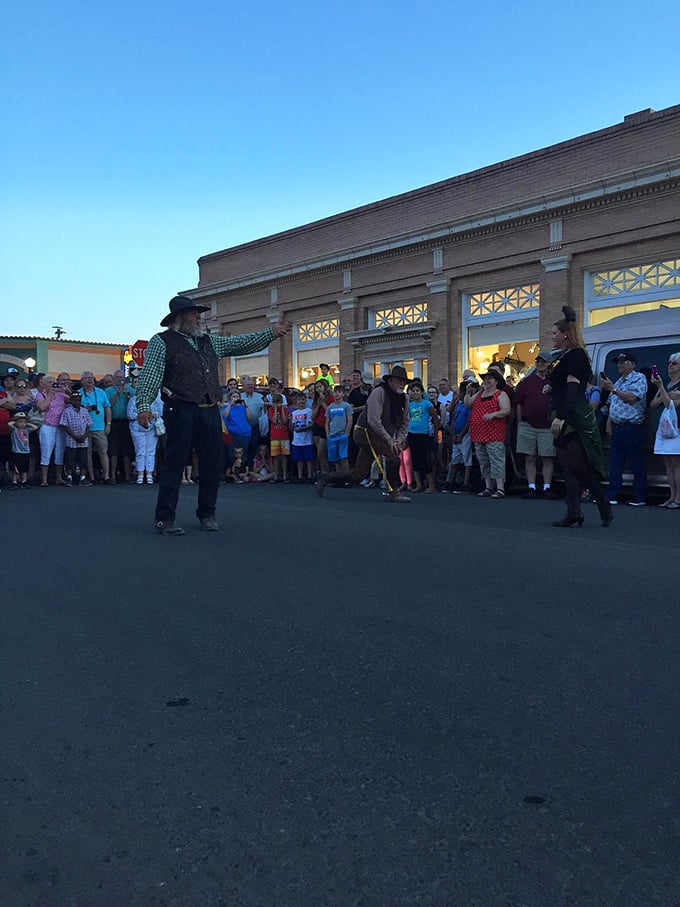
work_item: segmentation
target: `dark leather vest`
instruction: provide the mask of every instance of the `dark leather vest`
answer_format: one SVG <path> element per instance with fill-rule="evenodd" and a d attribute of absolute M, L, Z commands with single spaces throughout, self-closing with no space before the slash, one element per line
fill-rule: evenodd
<path fill-rule="evenodd" d="M 407 399 L 405 394 L 395 394 L 390 392 L 389 388 L 385 382 L 381 382 L 378 386 L 372 393 L 381 388 L 383 392 L 382 425 L 390 436 L 394 437 L 404 421 L 406 408 L 408 406 Z M 360 427 L 367 427 L 368 423 L 367 406 L 360 414 L 356 424 Z"/>
<path fill-rule="evenodd" d="M 195 350 L 182 334 L 169 329 L 159 335 L 166 347 L 165 370 L 162 385 L 170 391 L 173 397 L 186 402 L 197 403 L 217 403 L 222 401 L 222 389 L 219 382 L 218 369 L 218 359 L 208 334 L 194 338 L 199 349 Z M 167 394 L 163 393 L 163 399 L 170 399 Z"/>

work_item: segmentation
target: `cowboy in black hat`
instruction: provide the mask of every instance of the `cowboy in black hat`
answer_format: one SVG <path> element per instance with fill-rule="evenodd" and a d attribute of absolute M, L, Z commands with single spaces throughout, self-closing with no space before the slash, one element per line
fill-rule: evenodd
<path fill-rule="evenodd" d="M 223 398 L 218 373 L 218 359 L 228 356 L 242 356 L 259 352 L 290 331 L 291 324 L 281 321 L 262 331 L 228 337 L 207 333 L 201 326 L 201 314 L 210 309 L 185 296 L 176 296 L 169 302 L 169 312 L 160 323 L 168 329 L 152 337 L 146 350 L 144 364 L 137 387 L 138 423 L 146 429 L 151 423 L 151 404 L 160 391 L 164 406 L 163 416 L 167 433 L 165 455 L 160 474 L 154 527 L 161 535 L 183 535 L 185 531 L 175 524 L 175 514 L 183 470 L 191 457 L 192 450 L 197 450 L 199 465 L 199 485 L 197 515 L 202 530 L 216 531 L 219 527 L 214 515 L 219 484 L 219 468 L 223 445 L 221 420 L 218 405 Z"/>
<path fill-rule="evenodd" d="M 409 417 L 408 400 L 404 391 L 409 378 L 403 366 L 395 365 L 368 396 L 365 407 L 360 414 L 353 432 L 353 438 L 358 448 L 357 460 L 351 472 L 319 475 L 316 488 L 320 497 L 326 485 L 341 486 L 358 484 L 366 478 L 374 461 L 381 463 L 381 456 L 385 459 L 386 500 L 392 503 L 408 503 L 411 499 L 398 491 L 400 454 L 407 444 Z"/>

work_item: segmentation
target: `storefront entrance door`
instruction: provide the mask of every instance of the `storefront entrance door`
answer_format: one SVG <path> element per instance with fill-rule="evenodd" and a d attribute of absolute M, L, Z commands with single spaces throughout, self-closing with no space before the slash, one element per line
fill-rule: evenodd
<path fill-rule="evenodd" d="M 380 378 L 383 374 L 388 374 L 395 365 L 400 365 L 404 367 L 410 379 L 419 378 L 426 387 L 428 380 L 428 360 L 424 358 L 413 358 L 409 359 L 403 358 L 396 359 L 374 360 L 364 360 L 364 370 L 372 371 L 375 378 Z"/>

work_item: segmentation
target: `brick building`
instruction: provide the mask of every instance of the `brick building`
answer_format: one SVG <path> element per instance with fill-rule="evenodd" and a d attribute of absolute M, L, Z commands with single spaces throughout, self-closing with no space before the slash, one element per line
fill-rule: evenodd
<path fill-rule="evenodd" d="M 627 116 L 623 123 L 435 184 L 200 258 L 198 287 L 184 293 L 212 307 L 209 325 L 222 334 L 259 329 L 265 319 L 276 320 L 282 314 L 295 325 L 293 333 L 263 355 L 224 363 L 224 374 L 276 375 L 298 387 L 312 380 L 320 361 L 330 362 L 337 378 L 354 368 L 370 369 L 377 375 L 396 362 L 404 364 L 409 373 L 436 382 L 443 374 L 456 380 L 467 365 L 481 371 L 492 359 L 505 361 L 507 373 L 519 378 L 532 363 L 537 346 L 549 343 L 550 329 L 565 301 L 574 307 L 588 326 L 627 312 L 668 305 L 680 307 L 680 105 L 657 112 L 647 110 Z"/>

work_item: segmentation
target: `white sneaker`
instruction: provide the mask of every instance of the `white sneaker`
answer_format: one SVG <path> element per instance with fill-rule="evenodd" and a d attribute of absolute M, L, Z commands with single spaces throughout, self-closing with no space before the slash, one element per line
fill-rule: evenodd
<path fill-rule="evenodd" d="M 141 485 L 143 484 L 143 476 L 138 476 L 136 480 L 136 484 Z"/>
<path fill-rule="evenodd" d="M 360 487 L 364 487 L 365 488 L 371 487 L 371 480 L 367 478 L 366 478 L 360 482 Z"/>
<path fill-rule="evenodd" d="M 146 481 L 147 484 L 152 485 L 154 484 L 154 480 L 153 476 L 147 476 Z"/>

